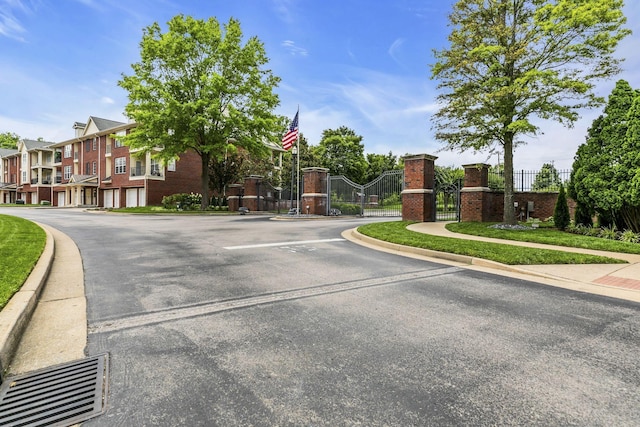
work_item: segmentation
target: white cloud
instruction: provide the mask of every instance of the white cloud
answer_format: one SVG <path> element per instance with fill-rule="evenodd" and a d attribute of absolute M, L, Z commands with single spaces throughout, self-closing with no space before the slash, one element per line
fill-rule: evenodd
<path fill-rule="evenodd" d="M 285 40 L 280 44 L 288 50 L 291 55 L 296 56 L 304 56 L 304 57 L 308 56 L 308 52 L 307 49 L 297 46 L 294 41 L 289 40 Z"/>
<path fill-rule="evenodd" d="M 4 0 L 0 5 L 0 35 L 22 42 L 26 42 L 23 36 L 26 32 L 26 30 L 15 15 L 13 11 L 18 11 L 24 13 L 29 13 L 30 11 L 31 3 L 19 0 Z"/>
<path fill-rule="evenodd" d="M 105 96 L 101 98 L 101 102 L 104 104 L 115 104 L 115 101 L 111 98 L 107 96 Z"/>
<path fill-rule="evenodd" d="M 389 55 L 397 64 L 402 65 L 400 61 L 397 56 L 398 52 L 404 43 L 406 41 L 402 38 L 397 38 L 391 45 L 388 50 Z"/>

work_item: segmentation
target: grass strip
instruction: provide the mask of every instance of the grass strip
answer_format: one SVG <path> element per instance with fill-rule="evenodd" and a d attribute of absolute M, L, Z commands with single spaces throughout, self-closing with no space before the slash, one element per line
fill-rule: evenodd
<path fill-rule="evenodd" d="M 466 222 L 446 224 L 446 229 L 450 231 L 463 234 L 526 242 L 546 244 L 569 247 L 625 253 L 636 254 L 640 254 L 640 244 L 605 239 L 596 237 L 580 235 L 561 231 L 554 228 L 542 228 L 527 230 L 514 230 L 491 228 L 494 223 Z"/>
<path fill-rule="evenodd" d="M 607 257 L 545 249 L 530 248 L 494 243 L 468 240 L 429 235 L 408 230 L 407 226 L 414 222 L 405 221 L 373 223 L 358 227 L 358 232 L 373 238 L 393 243 L 420 248 L 486 259 L 509 265 L 569 264 L 607 264 L 626 263 L 626 261 Z"/>
<path fill-rule="evenodd" d="M 19 290 L 33 269 L 44 249 L 46 241 L 46 234 L 44 230 L 33 222 L 20 218 L 7 215 L 0 215 L 0 309 L 5 306 L 13 294 Z"/>

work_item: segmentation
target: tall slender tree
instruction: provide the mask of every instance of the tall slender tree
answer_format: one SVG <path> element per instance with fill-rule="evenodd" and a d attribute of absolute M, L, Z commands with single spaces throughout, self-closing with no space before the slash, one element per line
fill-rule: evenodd
<path fill-rule="evenodd" d="M 622 27 L 626 20 L 622 12 L 623 0 L 457 0 L 449 17 L 452 28 L 448 48 L 434 51 L 436 62 L 432 66 L 432 78 L 437 79 L 442 92 L 438 97 L 440 107 L 433 119 L 436 138 L 444 142 L 449 149 L 464 150 L 481 150 L 497 146 L 503 150 L 505 172 L 504 223 L 515 224 L 513 169 L 514 150 L 525 135 L 534 136 L 541 132 L 535 119 L 551 119 L 570 126 L 577 120 L 580 109 L 599 105 L 604 101 L 594 93 L 594 82 L 618 74 L 620 61 L 612 56 L 619 41 L 630 32 Z"/>
<path fill-rule="evenodd" d="M 141 61 L 132 65 L 133 75 L 124 75 L 119 85 L 129 92 L 129 102 L 125 108 L 126 114 L 137 122 L 138 126 L 123 141 L 134 148 L 139 148 L 165 159 L 176 158 L 190 149 L 200 156 L 202 165 L 201 190 L 203 195 L 202 210 L 208 206 L 209 178 L 209 165 L 212 158 L 222 158 L 230 146 L 229 140 L 256 156 L 264 155 L 264 137 L 277 141 L 284 126 L 284 120 L 272 113 L 279 101 L 274 91 L 280 79 L 264 68 L 268 60 L 263 44 L 255 37 L 249 37 L 244 44 L 239 21 L 232 18 L 222 27 L 215 18 L 200 20 L 179 15 L 168 21 L 168 30 L 164 33 L 156 22 L 145 29 L 140 45 Z M 158 145 L 164 149 L 159 152 L 153 151 Z"/>

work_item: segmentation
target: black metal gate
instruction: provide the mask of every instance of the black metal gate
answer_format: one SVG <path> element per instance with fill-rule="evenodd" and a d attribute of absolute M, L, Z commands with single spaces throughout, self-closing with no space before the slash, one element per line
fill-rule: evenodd
<path fill-rule="evenodd" d="M 435 203 L 436 221 L 459 221 L 460 217 L 460 190 L 462 186 L 462 180 L 457 180 L 452 183 L 446 183 L 436 184 L 434 201 Z"/>
<path fill-rule="evenodd" d="M 338 214 L 347 215 L 374 216 L 387 216 L 391 217 L 402 216 L 402 199 L 401 194 L 404 187 L 404 170 L 394 170 L 385 172 L 376 179 L 365 185 L 360 185 L 343 176 L 330 176 L 328 183 L 328 192 L 330 201 L 328 205 L 328 215 L 334 215 Z"/>

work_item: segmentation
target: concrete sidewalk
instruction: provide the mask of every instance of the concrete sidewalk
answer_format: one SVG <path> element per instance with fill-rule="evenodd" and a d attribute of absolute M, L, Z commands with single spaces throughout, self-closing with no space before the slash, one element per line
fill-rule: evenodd
<path fill-rule="evenodd" d="M 402 255 L 433 260 L 463 267 L 536 282 L 553 286 L 637 302 L 640 302 L 640 255 L 617 253 L 505 240 L 473 236 L 450 232 L 445 228 L 446 222 L 428 222 L 409 225 L 408 229 L 421 233 L 466 240 L 478 240 L 508 245 L 532 247 L 571 252 L 585 253 L 623 259 L 629 264 L 543 265 L 523 265 L 511 266 L 483 259 L 403 246 L 376 240 L 360 234 L 354 229 L 343 232 L 343 237 L 366 246 Z"/>
<path fill-rule="evenodd" d="M 0 342 L 0 346 L 7 349 L 8 359 L 2 361 L 7 374 L 15 375 L 83 358 L 85 354 L 87 335 L 86 301 L 84 289 L 84 276 L 81 256 L 77 247 L 71 238 L 56 229 L 41 224 L 50 238 L 38 264 L 50 265 L 49 269 L 34 269 L 28 280 L 41 283 L 42 288 L 35 293 L 40 295 L 35 305 L 19 304 L 12 313 L 1 311 L 0 316 L 9 315 L 15 318 L 19 316 L 26 318 L 28 323 L 23 331 L 17 328 L 8 332 L 16 338 L 11 342 Z M 0 324 L 11 324 L 11 320 L 6 318 Z"/>

